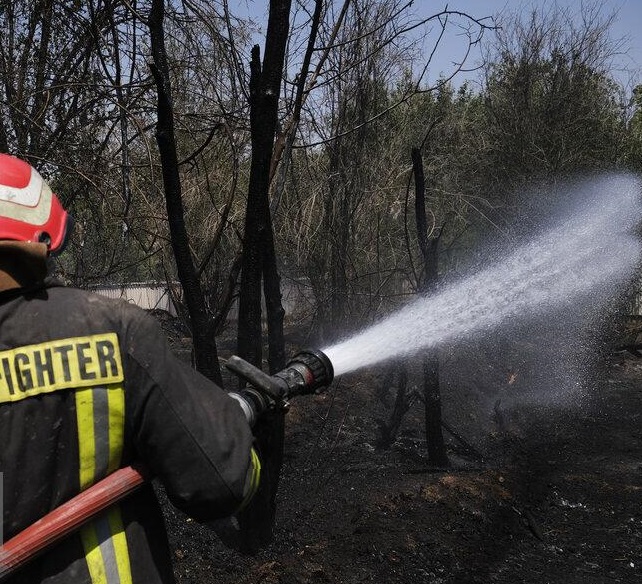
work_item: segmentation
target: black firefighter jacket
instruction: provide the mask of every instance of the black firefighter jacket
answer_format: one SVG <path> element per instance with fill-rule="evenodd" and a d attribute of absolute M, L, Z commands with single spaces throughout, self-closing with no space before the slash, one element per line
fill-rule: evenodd
<path fill-rule="evenodd" d="M 251 457 L 252 433 L 239 406 L 223 391 L 171 355 L 159 325 L 141 309 L 86 292 L 59 286 L 49 286 L 30 292 L 0 292 L 0 468 L 4 498 L 3 536 L 5 541 L 115 469 L 142 460 L 153 475 L 161 480 L 174 504 L 198 520 L 208 520 L 235 512 L 255 477 Z M 8 583 L 90 584 L 150 584 L 174 582 L 161 511 L 150 486 L 146 486 L 10 577 Z"/>

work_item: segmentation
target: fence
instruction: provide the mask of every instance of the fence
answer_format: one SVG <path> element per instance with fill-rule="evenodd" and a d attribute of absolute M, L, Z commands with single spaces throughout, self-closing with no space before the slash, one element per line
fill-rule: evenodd
<path fill-rule="evenodd" d="M 105 285 L 92 287 L 91 291 L 110 298 L 117 299 L 121 299 L 147 310 L 156 309 L 163 310 L 174 316 L 178 315 L 174 301 L 176 295 L 171 292 L 180 290 L 180 285 L 176 284 L 142 282 L 140 283 L 132 283 L 121 285 Z"/>
<path fill-rule="evenodd" d="M 178 313 L 175 301 L 182 298 L 182 291 L 179 282 L 166 283 L 141 282 L 119 285 L 106 285 L 90 287 L 91 291 L 113 299 L 122 299 L 147 310 L 156 309 L 163 310 L 176 317 Z M 314 306 L 314 298 L 307 279 L 293 280 L 282 279 L 282 304 L 288 317 L 299 318 L 310 313 Z M 235 301 L 228 315 L 228 320 L 234 322 L 238 319 L 238 303 Z M 265 317 L 265 306 L 263 301 L 263 313 Z"/>

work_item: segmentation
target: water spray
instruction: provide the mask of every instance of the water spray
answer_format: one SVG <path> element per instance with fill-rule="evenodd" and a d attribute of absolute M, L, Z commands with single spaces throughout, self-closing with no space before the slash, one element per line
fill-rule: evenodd
<path fill-rule="evenodd" d="M 421 351 L 483 335 L 504 326 L 508 322 L 532 318 L 549 318 L 557 311 L 584 304 L 595 314 L 613 304 L 618 294 L 636 274 L 642 255 L 641 239 L 636 232 L 642 214 L 640 196 L 642 186 L 639 178 L 626 174 L 612 174 L 571 185 L 560 185 L 561 191 L 554 194 L 569 203 L 563 213 L 559 212 L 536 232 L 535 236 L 517 245 L 511 241 L 504 253 L 481 269 L 447 285 L 431 296 L 418 298 L 362 331 L 323 349 L 333 365 L 336 376 L 395 358 L 414 355 Z"/>

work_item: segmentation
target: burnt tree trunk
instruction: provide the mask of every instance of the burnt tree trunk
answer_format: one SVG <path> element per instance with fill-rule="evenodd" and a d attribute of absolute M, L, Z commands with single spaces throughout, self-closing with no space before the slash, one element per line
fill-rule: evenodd
<path fill-rule="evenodd" d="M 262 366 L 262 334 L 261 287 L 263 282 L 267 312 L 269 359 L 269 369 L 272 374 L 285 366 L 283 323 L 284 312 L 281 302 L 281 296 L 269 203 L 270 172 L 278 119 L 278 106 L 286 45 L 289 31 L 289 17 L 291 0 L 271 0 L 263 64 L 261 64 L 259 46 L 254 46 L 252 50 L 250 84 L 250 117 L 252 148 L 252 156 L 244 233 L 239 304 L 238 351 L 240 356 L 258 367 Z M 255 427 L 256 442 L 263 468 L 261 486 L 253 501 L 238 517 L 241 533 L 241 545 L 244 551 L 252 553 L 271 541 L 276 508 L 275 502 L 283 454 L 284 416 L 282 412 L 275 412 L 263 417 Z"/>
<path fill-rule="evenodd" d="M 395 441 L 404 418 L 406 414 L 412 405 L 414 397 L 408 395 L 408 374 L 406 366 L 404 362 L 399 362 L 391 368 L 384 379 L 382 391 L 387 391 L 392 382 L 396 372 L 397 378 L 397 385 L 394 403 L 391 413 L 387 421 L 378 421 L 379 431 L 379 436 L 375 447 L 380 450 L 386 450 L 390 448 Z"/>
<path fill-rule="evenodd" d="M 207 377 L 220 384 L 222 380 L 218 359 L 213 318 L 209 317 L 203 293 L 190 249 L 189 240 L 185 223 L 174 128 L 174 119 L 169 75 L 164 37 L 164 0 L 153 0 L 148 21 L 151 43 L 152 61 L 150 65 L 157 89 L 157 122 L 155 135 L 159 150 L 172 248 L 189 315 L 193 341 L 194 360 L 196 369 Z"/>
<path fill-rule="evenodd" d="M 255 45 L 252 50 L 250 69 L 250 111 L 252 154 L 244 230 L 239 297 L 239 309 L 237 339 L 239 356 L 258 367 L 262 367 L 262 315 L 261 302 L 263 247 L 266 231 L 271 229 L 271 221 L 267 197 L 269 176 L 264 170 L 271 160 L 270 152 L 272 145 L 269 137 L 272 121 L 261 115 L 264 105 L 260 94 L 264 92 L 262 84 L 262 74 L 259 47 Z"/>
<path fill-rule="evenodd" d="M 435 466 L 447 466 L 448 460 L 443 436 L 441 420 L 441 401 L 439 379 L 439 362 L 437 350 L 433 348 L 424 354 L 423 361 L 425 418 L 425 429 L 429 463 Z M 423 276 L 420 281 L 420 292 L 424 294 L 435 288 L 438 281 L 438 254 L 439 236 L 430 237 L 428 233 L 425 204 L 425 180 L 422 157 L 420 149 L 414 147 L 411 152 L 415 186 L 415 211 L 418 242 L 423 260 Z"/>

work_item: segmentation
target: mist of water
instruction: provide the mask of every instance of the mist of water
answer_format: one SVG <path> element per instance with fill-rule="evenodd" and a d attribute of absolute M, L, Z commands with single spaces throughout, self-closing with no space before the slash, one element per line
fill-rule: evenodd
<path fill-rule="evenodd" d="M 333 364 L 336 376 L 394 358 L 415 354 L 422 350 L 483 334 L 523 318 L 551 318 L 558 308 L 571 308 L 585 302 L 598 311 L 619 295 L 626 284 L 633 276 L 642 256 L 642 244 L 634 232 L 640 218 L 640 181 L 631 175 L 610 175 L 598 178 L 573 189 L 573 209 L 549 221 L 536 237 L 499 257 L 494 263 L 430 296 L 418 299 L 376 324 L 350 338 L 323 349 Z"/>

